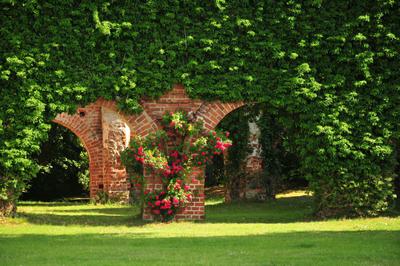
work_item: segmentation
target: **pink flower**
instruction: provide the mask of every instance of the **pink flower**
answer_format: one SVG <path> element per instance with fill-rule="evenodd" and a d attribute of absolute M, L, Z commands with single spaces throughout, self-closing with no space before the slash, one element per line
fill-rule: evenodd
<path fill-rule="evenodd" d="M 171 152 L 170 155 L 171 157 L 178 158 L 179 154 L 179 152 L 175 150 Z"/>
<path fill-rule="evenodd" d="M 174 205 L 178 205 L 179 204 L 179 200 L 178 199 L 174 197 L 173 199 L 173 203 Z"/>
<path fill-rule="evenodd" d="M 199 161 L 198 164 L 199 165 L 201 165 L 203 163 Z"/>
<path fill-rule="evenodd" d="M 155 203 L 155 206 L 160 206 L 161 205 L 161 201 L 157 200 Z"/>
<path fill-rule="evenodd" d="M 144 150 L 142 146 L 141 145 L 138 149 L 138 154 L 139 156 L 143 156 L 144 154 Z"/>
<path fill-rule="evenodd" d="M 229 137 L 230 136 L 230 132 L 226 131 L 225 134 L 226 137 Z"/>
<path fill-rule="evenodd" d="M 227 143 L 222 144 L 225 145 L 223 146 L 227 148 L 231 146 L 232 146 L 232 144 L 227 142 Z"/>
<path fill-rule="evenodd" d="M 188 191 L 190 187 L 187 185 L 184 186 L 184 191 Z"/>
<path fill-rule="evenodd" d="M 144 164 L 144 158 L 140 157 L 136 155 L 135 154 L 135 159 L 142 164 Z"/>
<path fill-rule="evenodd" d="M 204 156 L 206 155 L 206 152 L 202 152 L 201 155 Z"/>
<path fill-rule="evenodd" d="M 168 215 L 170 215 L 174 212 L 172 210 L 168 210 Z"/>
<path fill-rule="evenodd" d="M 220 141 L 217 141 L 217 145 L 216 143 L 215 148 L 220 150 L 223 151 L 227 148 L 223 145 L 225 144 Z"/>
<path fill-rule="evenodd" d="M 167 204 L 168 202 L 168 200 L 166 199 L 164 199 L 160 202 L 163 204 Z"/>
<path fill-rule="evenodd" d="M 168 170 L 164 170 L 163 174 L 166 178 L 167 177 L 172 174 L 172 171 L 167 169 Z"/>

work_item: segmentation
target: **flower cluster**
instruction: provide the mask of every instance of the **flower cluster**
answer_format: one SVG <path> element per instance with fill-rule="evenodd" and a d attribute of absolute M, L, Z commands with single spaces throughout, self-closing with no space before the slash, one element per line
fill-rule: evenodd
<path fill-rule="evenodd" d="M 173 219 L 176 213 L 192 200 L 192 193 L 190 190 L 188 185 L 182 185 L 182 180 L 178 179 L 179 180 L 172 180 L 167 187 L 167 190 L 155 191 L 152 192 L 148 191 L 145 192 L 145 201 L 147 205 L 146 207 L 150 208 L 152 214 L 160 216 L 162 221 L 169 221 Z"/>
<path fill-rule="evenodd" d="M 213 159 L 214 155 L 218 155 L 224 152 L 228 147 L 232 146 L 232 142 L 228 139 L 229 135 L 229 131 L 224 134 L 216 131 L 210 131 L 208 136 L 204 136 L 199 138 L 193 143 L 191 147 L 192 155 L 192 161 L 193 165 L 199 165 L 197 166 L 205 165 Z"/>
<path fill-rule="evenodd" d="M 160 217 L 162 221 L 169 221 L 175 216 L 177 212 L 186 206 L 192 199 L 192 192 L 184 182 L 188 177 L 193 166 L 202 166 L 211 161 L 214 155 L 219 154 L 232 145 L 229 136 L 228 132 L 223 133 L 215 131 L 207 132 L 205 131 L 201 122 L 191 120 L 189 115 L 184 112 L 177 112 L 173 113 L 167 113 L 162 117 L 161 124 L 162 129 L 143 138 L 139 137 L 133 138 L 128 149 L 123 154 L 123 161 L 131 175 L 135 187 L 142 189 L 143 208 L 149 208 L 154 215 Z M 143 169 L 161 177 L 163 181 L 163 189 L 159 191 L 143 191 L 145 180 L 143 176 Z"/>

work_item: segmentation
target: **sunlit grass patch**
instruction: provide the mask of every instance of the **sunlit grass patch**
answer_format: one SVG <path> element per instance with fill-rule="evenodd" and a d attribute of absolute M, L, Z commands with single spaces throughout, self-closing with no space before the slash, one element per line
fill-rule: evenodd
<path fill-rule="evenodd" d="M 313 202 L 312 197 L 299 190 L 282 195 L 278 195 L 277 200 L 264 202 L 239 202 L 228 204 L 223 203 L 222 197 L 215 197 L 207 200 L 206 213 L 206 222 L 176 222 L 168 224 L 141 222 L 138 208 L 119 204 L 99 205 L 63 202 L 51 203 L 21 202 L 19 209 L 19 218 L 3 220 L 0 224 L 0 265 L 170 265 L 224 265 L 228 264 L 239 265 L 397 265 L 400 260 L 400 216 L 352 219 L 314 220 L 312 213 Z"/>

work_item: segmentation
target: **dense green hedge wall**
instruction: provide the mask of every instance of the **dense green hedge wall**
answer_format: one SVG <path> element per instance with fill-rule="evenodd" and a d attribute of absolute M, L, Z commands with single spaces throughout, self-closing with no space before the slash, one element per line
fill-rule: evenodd
<path fill-rule="evenodd" d="M 358 214 L 373 214 L 386 209 L 392 196 L 393 154 L 393 140 L 398 139 L 398 125 L 400 109 L 399 73 L 400 3 L 396 0 L 364 1 L 324 0 L 290 1 L 248 1 L 244 0 L 186 1 L 161 0 L 145 1 L 2 0 L 0 7 L 0 189 L 2 203 L 16 200 L 25 184 L 37 171 L 37 163 L 30 159 L 47 135 L 49 121 L 59 112 L 73 110 L 77 105 L 93 101 L 100 96 L 110 99 L 117 99 L 121 107 L 130 111 L 139 111 L 138 99 L 143 96 L 153 97 L 163 94 L 173 83 L 182 82 L 192 96 L 207 99 L 240 100 L 264 102 L 268 105 L 267 111 L 282 110 L 289 114 L 288 119 L 282 118 L 287 128 L 296 127 L 299 134 L 292 136 L 302 163 L 302 169 L 306 172 L 318 199 L 320 214 L 325 215 L 346 212 Z"/>

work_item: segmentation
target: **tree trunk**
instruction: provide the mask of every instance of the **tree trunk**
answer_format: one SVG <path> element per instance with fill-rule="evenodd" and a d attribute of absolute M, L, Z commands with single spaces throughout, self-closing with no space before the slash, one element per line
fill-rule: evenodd
<path fill-rule="evenodd" d="M 0 198 L 0 217 L 15 217 L 17 206 L 16 208 L 16 203 L 15 201 L 11 201 L 1 200 Z"/>

